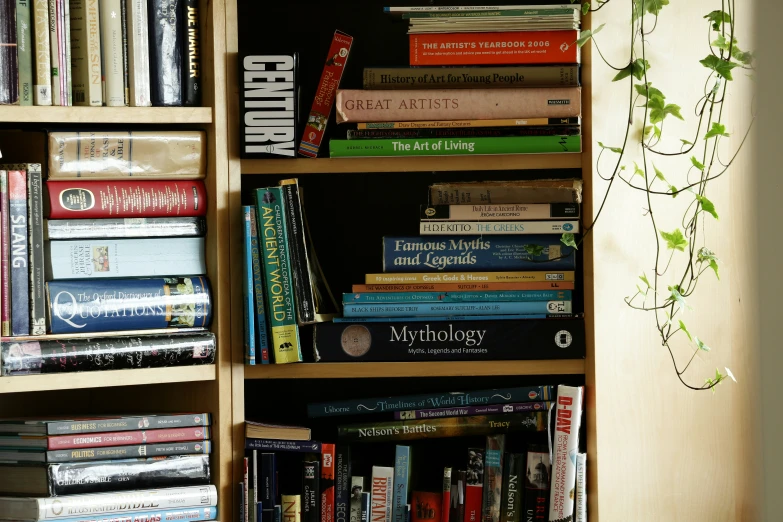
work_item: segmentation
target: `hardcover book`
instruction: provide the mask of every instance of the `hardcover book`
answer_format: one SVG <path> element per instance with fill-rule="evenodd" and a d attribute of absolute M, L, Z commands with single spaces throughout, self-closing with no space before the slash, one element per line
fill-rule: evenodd
<path fill-rule="evenodd" d="M 575 281 L 575 272 L 571 270 L 561 271 L 532 271 L 476 272 L 472 271 L 450 272 L 425 272 L 413 273 L 401 272 L 377 274 L 365 274 L 365 281 L 367 285 L 391 285 L 432 283 L 439 285 L 437 289 L 448 288 L 444 285 L 479 283 L 521 283 L 525 284 L 538 283 L 571 283 Z"/>
<path fill-rule="evenodd" d="M 303 468 L 302 514 L 302 522 L 320 522 L 321 516 L 321 511 L 320 507 L 321 503 L 320 478 L 321 474 L 320 465 L 320 461 L 303 461 Z M 322 447 L 320 443 L 307 443 L 314 445 L 306 450 L 307 451 L 320 454 Z"/>
<path fill-rule="evenodd" d="M 371 491 L 371 508 L 370 517 L 373 522 L 393 522 L 393 500 L 394 478 L 394 468 L 390 467 L 372 466 Z"/>
<path fill-rule="evenodd" d="M 524 520 L 535 522 L 549 522 L 548 513 L 549 495 L 551 475 L 550 453 L 547 447 L 530 446 L 526 455 L 526 468 L 524 508 Z"/>
<path fill-rule="evenodd" d="M 269 335 L 266 317 L 266 307 L 265 303 L 266 295 L 264 283 L 264 274 L 262 270 L 262 258 L 259 244 L 257 214 L 253 208 L 250 206 L 250 251 L 251 259 L 252 281 L 250 310 L 254 312 L 255 328 L 257 335 L 257 346 L 255 363 L 270 364 L 269 350 Z"/>
<path fill-rule="evenodd" d="M 397 445 L 395 453 L 394 470 L 393 515 L 392 522 L 407 522 L 407 509 L 411 475 L 412 471 L 411 456 L 411 449 L 409 446 Z"/>
<path fill-rule="evenodd" d="M 357 130 L 368 130 L 373 129 L 377 130 L 429 129 L 479 129 L 496 127 L 555 126 L 559 127 L 572 126 L 580 126 L 581 117 L 549 118 L 544 116 L 543 118 L 501 119 L 446 120 L 428 121 L 369 122 L 357 122 Z"/>
<path fill-rule="evenodd" d="M 296 154 L 297 125 L 299 112 L 298 53 L 265 55 L 251 54 L 240 56 L 240 85 L 244 86 L 240 91 L 240 157 L 250 159 L 283 158 L 294 158 Z"/>
<path fill-rule="evenodd" d="M 572 219 L 578 219 L 580 215 L 580 206 L 575 203 L 542 203 L 538 204 L 481 204 L 459 205 L 433 205 L 420 207 L 420 222 L 457 221 L 512 221 L 535 220 Z"/>
<path fill-rule="evenodd" d="M 486 437 L 485 466 L 484 483 L 483 514 L 482 518 L 484 522 L 499 522 L 500 520 L 502 490 L 503 486 L 504 455 L 505 451 L 505 435 L 501 434 L 499 435 L 490 435 Z"/>
<path fill-rule="evenodd" d="M 411 497 L 410 511 L 412 522 L 437 522 L 442 521 L 442 494 L 434 492 L 413 491 Z"/>
<path fill-rule="evenodd" d="M 301 495 L 282 495 L 281 500 L 282 522 L 301 522 Z"/>
<path fill-rule="evenodd" d="M 49 435 L 66 435 L 126 431 L 132 431 L 144 429 L 151 430 L 158 430 L 166 428 L 181 428 L 211 425 L 211 415 L 207 413 L 190 414 L 158 415 L 70 419 L 52 419 L 46 420 L 24 419 L 12 419 L 0 421 L 0 434 L 17 433 Z"/>
<path fill-rule="evenodd" d="M 95 1 L 81 0 L 69 0 L 70 14 L 70 33 L 72 58 L 71 67 L 73 105 L 78 106 L 102 106 L 101 66 L 101 52 L 99 3 Z"/>
<path fill-rule="evenodd" d="M 34 64 L 35 68 L 34 91 L 34 105 L 39 106 L 52 106 L 52 82 L 50 40 L 49 25 L 49 5 L 48 0 L 32 0 L 34 36 L 34 49 L 35 55 Z"/>
<path fill-rule="evenodd" d="M 581 152 L 581 136 L 530 136 L 459 138 L 435 138 L 372 140 L 330 140 L 330 154 L 331 158 L 346 157 L 376 157 L 476 155 Z"/>
<path fill-rule="evenodd" d="M 245 437 L 245 445 L 246 449 L 255 449 L 270 452 L 288 452 L 311 453 L 320 453 L 322 445 L 320 442 L 312 441 L 296 441 L 269 439 L 251 438 Z"/>
<path fill-rule="evenodd" d="M 54 240 L 69 239 L 131 238 L 168 237 L 195 237 L 204 236 L 206 232 L 206 224 L 204 218 L 194 217 L 184 217 L 182 218 L 122 218 L 100 219 L 79 219 L 45 220 L 44 225 L 44 239 Z"/>
<path fill-rule="evenodd" d="M 528 87 L 579 86 L 579 65 L 487 67 L 378 68 L 364 68 L 363 88 L 375 90 L 388 89 L 451 89 Z"/>
<path fill-rule="evenodd" d="M 63 106 L 62 62 L 60 55 L 63 46 L 58 34 L 58 29 L 62 20 L 62 9 L 58 10 L 58 4 L 57 0 L 48 0 L 48 9 L 50 52 L 50 62 L 51 66 L 49 74 L 50 74 L 52 87 L 52 104 L 55 106 Z M 60 4 L 61 9 L 63 4 Z"/>
<path fill-rule="evenodd" d="M 465 292 L 512 292 L 557 291 L 558 295 L 563 291 L 573 290 L 575 286 L 573 282 L 520 282 L 516 283 L 480 282 L 463 281 L 446 283 L 440 282 L 385 284 L 366 284 L 352 285 L 352 291 L 358 294 L 367 293 L 411 293 L 454 292 L 458 293 Z M 380 279 L 387 274 L 379 274 Z M 568 299 L 566 296 L 561 298 Z"/>
<path fill-rule="evenodd" d="M 442 500 L 441 505 L 441 522 L 449 522 L 451 507 L 451 491 L 452 473 L 452 469 L 445 466 L 443 476 Z"/>
<path fill-rule="evenodd" d="M 503 481 L 502 485 L 503 489 L 500 512 L 500 522 L 520 522 L 521 518 L 520 514 L 524 505 L 522 489 L 522 482 L 525 476 L 524 470 L 525 466 L 525 455 L 513 453 L 509 453 L 505 455 L 506 463 L 503 474 Z M 527 516 L 524 520 L 530 520 Z"/>
<path fill-rule="evenodd" d="M 355 318 L 395 317 L 464 316 L 524 315 L 554 314 L 572 314 L 571 301 L 537 301 L 533 302 L 485 302 L 437 303 L 376 303 L 344 304 L 344 317 L 348 320 Z"/>
<path fill-rule="evenodd" d="M 548 126 L 473 127 L 461 128 L 420 128 L 398 129 L 383 129 L 347 130 L 347 140 L 417 139 L 424 138 L 479 138 L 496 137 L 494 138 L 521 136 L 565 136 L 578 135 L 582 132 L 579 126 L 573 126 L 552 125 Z"/>
<path fill-rule="evenodd" d="M 257 496 L 258 502 L 262 504 L 262 514 L 263 522 L 271 522 L 274 517 L 274 507 L 277 494 L 277 472 L 276 455 L 273 453 L 262 453 L 260 456 L 260 467 L 261 471 L 259 477 L 260 482 Z M 273 506 L 271 509 L 263 506 Z"/>
<path fill-rule="evenodd" d="M 27 196 L 28 192 L 26 170 L 9 170 L 7 173 L 8 179 L 10 231 L 10 256 L 9 260 L 11 280 L 11 335 L 18 336 L 25 336 L 30 335 L 30 310 L 29 235 L 27 206 Z"/>
<path fill-rule="evenodd" d="M 362 522 L 371 522 L 371 493 L 364 490 L 361 494 L 361 518 Z"/>
<path fill-rule="evenodd" d="M 576 476 L 576 487 L 575 510 L 575 522 L 587 522 L 587 503 L 586 480 L 587 480 L 586 465 L 587 461 L 585 453 L 580 453 L 577 455 Z"/>
<path fill-rule="evenodd" d="M 250 365 L 256 365 L 256 331 L 255 333 L 256 319 L 254 316 L 256 312 L 256 308 L 254 300 L 254 291 L 253 262 L 251 254 L 251 226 L 254 210 L 252 206 L 242 206 L 244 228 L 243 229 L 242 277 L 244 341 L 244 356 L 245 364 Z"/>
<path fill-rule="evenodd" d="M 184 520 L 196 522 L 216 520 L 217 516 L 217 507 L 211 506 L 206 507 L 177 508 L 165 510 L 154 510 L 148 507 L 146 511 L 139 511 L 125 512 L 119 517 L 107 515 L 99 515 L 83 514 L 74 518 L 58 519 L 58 522 L 121 522 L 116 519 L 121 518 L 126 522 L 174 522 Z"/>
<path fill-rule="evenodd" d="M 183 37 L 187 41 L 185 52 L 183 56 L 183 105 L 193 107 L 201 105 L 202 95 L 201 66 L 200 17 L 199 0 L 184 0 L 183 7 Z"/>
<path fill-rule="evenodd" d="M 153 106 L 181 106 L 183 101 L 182 77 L 183 53 L 183 38 L 182 8 L 183 0 L 148 0 L 149 4 L 150 71 L 151 81 L 151 98 Z"/>
<path fill-rule="evenodd" d="M 579 450 L 579 431 L 581 423 L 583 388 L 558 385 L 556 406 L 554 414 L 555 421 L 553 448 L 549 518 L 550 522 L 556 522 L 573 520 L 576 478 L 576 463 Z"/>
<path fill-rule="evenodd" d="M 139 107 L 151 106 L 150 54 L 148 20 L 148 0 L 120 0 L 126 2 L 128 43 L 129 96 L 129 105 Z"/>

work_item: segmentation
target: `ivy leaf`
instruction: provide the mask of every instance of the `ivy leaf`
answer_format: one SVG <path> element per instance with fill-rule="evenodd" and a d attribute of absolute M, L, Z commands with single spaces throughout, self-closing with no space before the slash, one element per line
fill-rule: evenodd
<path fill-rule="evenodd" d="M 576 44 L 580 47 L 584 46 L 589 40 L 597 34 L 604 28 L 606 24 L 602 24 L 593 30 L 587 30 L 581 31 L 580 36 L 576 42 Z"/>
<path fill-rule="evenodd" d="M 575 241 L 575 238 L 573 233 L 564 233 L 561 237 L 561 241 L 564 245 L 569 246 L 575 249 L 579 249 Z"/>
<path fill-rule="evenodd" d="M 590 9 L 590 3 L 588 2 L 584 2 L 582 5 L 582 14 L 586 16 L 589 13 Z M 573 2 L 575 0 L 572 0 L 572 4 Z"/>
<path fill-rule="evenodd" d="M 715 219 L 719 219 L 719 218 L 714 205 L 707 197 L 697 194 L 696 193 L 696 198 L 701 205 L 703 210 L 708 213 L 712 215 Z"/>
<path fill-rule="evenodd" d="M 649 115 L 649 120 L 651 124 L 655 124 L 659 123 L 663 121 L 666 115 L 665 108 L 664 99 L 656 96 L 648 99 L 647 106 L 650 110 Z"/>
<path fill-rule="evenodd" d="M 642 177 L 643 179 L 645 176 L 645 172 L 640 168 L 639 167 L 635 161 L 634 163 L 634 175 L 638 175 Z"/>
<path fill-rule="evenodd" d="M 738 66 L 738 64 L 722 59 L 717 56 L 711 54 L 704 59 L 699 61 L 703 66 L 714 71 L 721 77 L 729 81 L 733 80 L 731 72 L 732 69 Z"/>
<path fill-rule="evenodd" d="M 667 244 L 667 248 L 671 250 L 676 250 L 683 251 L 688 244 L 688 242 L 683 235 L 679 228 L 670 233 L 663 231 L 660 232 L 661 237 L 665 240 Z"/>
<path fill-rule="evenodd" d="M 671 194 L 673 198 L 676 198 L 679 193 L 675 186 L 670 184 L 669 187 Z"/>
<path fill-rule="evenodd" d="M 662 102 L 665 100 L 665 95 L 657 88 L 653 87 L 651 83 L 645 84 L 635 84 L 634 86 L 638 94 L 649 99 L 656 98 L 660 98 Z"/>
<path fill-rule="evenodd" d="M 731 23 L 732 20 L 730 15 L 724 11 L 720 10 L 716 10 L 711 12 L 703 18 L 707 19 L 713 23 L 712 27 L 716 31 L 720 31 L 722 23 Z"/>
<path fill-rule="evenodd" d="M 654 169 L 656 177 L 660 180 L 664 182 L 666 182 L 666 180 L 663 173 L 653 164 Z"/>
<path fill-rule="evenodd" d="M 644 282 L 647 286 L 648 289 L 652 287 L 645 273 L 644 272 L 642 276 L 639 276 L 639 279 Z"/>
<path fill-rule="evenodd" d="M 686 334 L 689 339 L 689 340 L 693 341 L 693 338 L 691 334 L 682 320 L 679 320 L 679 326 L 682 331 Z"/>
<path fill-rule="evenodd" d="M 735 45 L 732 47 L 731 52 L 733 58 L 744 65 L 750 65 L 753 61 L 754 56 L 753 56 L 752 52 L 747 52 L 741 51 L 739 47 Z"/>
<path fill-rule="evenodd" d="M 606 149 L 610 150 L 610 151 L 618 154 L 622 154 L 622 149 L 618 147 L 605 146 L 602 142 L 599 141 L 598 144 L 602 149 Z"/>
<path fill-rule="evenodd" d="M 537 257 L 543 255 L 544 251 L 544 247 L 542 245 L 528 244 L 524 244 L 523 247 L 527 254 L 533 257 Z"/>
<path fill-rule="evenodd" d="M 669 5 L 669 0 L 634 0 L 634 14 L 633 19 L 634 21 L 645 14 L 643 10 L 650 14 L 657 16 L 660 12 L 664 5 Z"/>
<path fill-rule="evenodd" d="M 667 287 L 671 293 L 670 299 L 679 304 L 682 310 L 690 309 L 680 291 L 680 287 L 678 285 Z"/>
<path fill-rule="evenodd" d="M 692 156 L 691 159 L 692 163 L 695 167 L 701 171 L 705 171 L 705 166 L 700 162 L 697 160 L 695 156 Z"/>
<path fill-rule="evenodd" d="M 697 345 L 700 350 L 707 351 L 708 353 L 712 349 L 696 336 L 694 336 L 693 342 Z"/>
<path fill-rule="evenodd" d="M 706 248 L 702 247 L 697 254 L 697 258 L 698 262 L 702 263 L 708 261 L 711 269 L 713 269 L 718 280 L 720 280 L 718 262 L 718 258 L 713 252 Z"/>
<path fill-rule="evenodd" d="M 675 104 L 667 104 L 664 108 L 664 114 L 667 115 L 671 114 L 673 116 L 679 119 L 685 121 L 680 112 L 681 107 Z"/>
<path fill-rule="evenodd" d="M 633 64 L 630 64 L 618 72 L 612 81 L 616 82 L 628 77 L 632 74 L 633 70 Z"/>
<path fill-rule="evenodd" d="M 693 145 L 693 143 L 685 139 L 680 139 L 680 140 L 683 144 L 684 145 Z"/>
<path fill-rule="evenodd" d="M 730 137 L 730 133 L 727 133 L 724 125 L 716 122 L 712 122 L 712 128 L 705 134 L 704 139 L 705 140 L 709 139 L 716 136 Z"/>

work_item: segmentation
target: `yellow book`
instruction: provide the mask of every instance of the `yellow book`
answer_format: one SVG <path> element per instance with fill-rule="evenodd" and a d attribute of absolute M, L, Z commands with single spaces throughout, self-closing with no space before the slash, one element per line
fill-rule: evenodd
<path fill-rule="evenodd" d="M 430 283 L 438 284 L 471 283 L 481 282 L 490 283 L 546 282 L 573 282 L 575 277 L 575 271 L 530 271 L 526 272 L 458 272 L 448 273 L 442 272 L 420 273 L 398 273 L 366 274 L 365 284 L 409 284 Z"/>
<path fill-rule="evenodd" d="M 281 495 L 282 507 L 282 522 L 301 522 L 301 495 Z"/>

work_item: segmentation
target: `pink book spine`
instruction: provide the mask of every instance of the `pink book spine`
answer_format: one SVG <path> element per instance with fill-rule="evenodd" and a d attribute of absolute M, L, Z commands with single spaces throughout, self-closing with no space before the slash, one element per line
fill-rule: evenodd
<path fill-rule="evenodd" d="M 50 437 L 48 443 L 48 450 L 106 447 L 128 445 L 205 440 L 209 438 L 209 429 L 205 427 L 190 427 L 188 428 L 179 428 L 143 431 L 85 434 Z"/>
<path fill-rule="evenodd" d="M 577 117 L 581 115 L 581 87 L 564 88 L 477 89 L 411 90 L 338 90 L 336 102 L 338 123 L 351 122 L 366 122 L 497 119 Z"/>
<path fill-rule="evenodd" d="M 7 171 L 0 171 L 0 286 L 0 335 L 5 336 L 10 336 L 10 289 L 9 285 L 10 277 L 10 268 L 9 259 L 10 255 L 9 220 L 9 199 Z"/>

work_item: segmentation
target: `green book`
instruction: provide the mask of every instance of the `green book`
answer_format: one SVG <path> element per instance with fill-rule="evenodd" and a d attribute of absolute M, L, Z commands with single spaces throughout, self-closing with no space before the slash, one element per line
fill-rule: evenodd
<path fill-rule="evenodd" d="M 17 47 L 18 74 L 19 88 L 19 97 L 20 105 L 25 106 L 33 106 L 33 58 L 31 25 L 30 0 L 16 0 Z"/>
<path fill-rule="evenodd" d="M 331 140 L 329 145 L 331 158 L 348 157 L 430 156 L 477 155 L 533 153 L 581 152 L 581 136 L 524 136 L 502 137 L 452 138 L 388 139 L 351 140 Z"/>
<path fill-rule="evenodd" d="M 296 317 L 292 272 L 283 196 L 280 187 L 257 189 L 254 195 L 257 209 L 258 233 L 263 249 L 263 261 L 268 301 L 267 312 L 271 330 L 271 343 L 274 353 L 274 362 L 278 364 L 283 363 L 299 362 L 303 361 Z"/>

